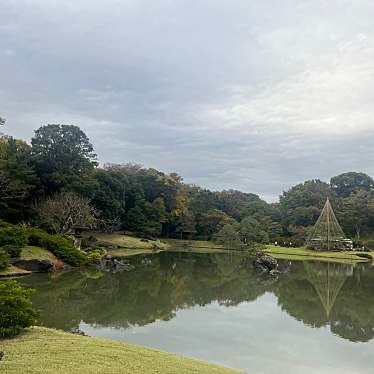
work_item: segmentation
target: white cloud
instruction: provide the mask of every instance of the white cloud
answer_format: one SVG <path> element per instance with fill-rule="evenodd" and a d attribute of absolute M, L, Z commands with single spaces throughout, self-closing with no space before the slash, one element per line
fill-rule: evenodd
<path fill-rule="evenodd" d="M 177 170 L 189 182 L 199 183 L 212 188 L 237 188 L 258 193 L 272 199 L 285 188 L 306 178 L 325 178 L 350 169 L 361 170 L 374 174 L 373 153 L 370 138 L 374 133 L 374 90 L 372 80 L 374 73 L 374 4 L 368 0 L 353 2 L 344 0 L 316 1 L 214 1 L 160 0 L 153 2 L 138 0 L 98 2 L 85 0 L 67 1 L 17 1 L 3 0 L 0 5 L 0 48 L 7 58 L 0 59 L 1 83 L 0 90 L 1 114 L 7 118 L 8 133 L 29 138 L 39 125 L 50 122 L 65 122 L 80 124 L 91 138 L 102 161 L 136 161 L 167 171 Z"/>

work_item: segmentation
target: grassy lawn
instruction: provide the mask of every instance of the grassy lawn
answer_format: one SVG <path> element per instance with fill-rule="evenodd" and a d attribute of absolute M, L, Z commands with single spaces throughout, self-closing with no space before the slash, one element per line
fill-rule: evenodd
<path fill-rule="evenodd" d="M 331 260 L 335 262 L 342 262 L 346 263 L 359 262 L 364 262 L 368 261 L 367 259 L 357 256 L 354 251 L 343 251 L 339 252 L 325 251 L 316 251 L 307 249 L 303 247 L 294 248 L 290 248 L 282 247 L 271 245 L 266 245 L 264 252 L 268 253 L 277 258 L 290 259 L 306 259 L 306 257 L 310 259 L 325 260 Z M 366 253 L 370 255 L 374 256 L 374 253 L 366 252 L 358 252 L 361 253 Z"/>
<path fill-rule="evenodd" d="M 190 251 L 200 253 L 215 253 L 225 251 L 222 245 L 216 244 L 211 241 L 188 240 L 172 239 L 165 239 L 163 240 L 167 245 L 167 249 L 173 251 Z"/>
<path fill-rule="evenodd" d="M 56 256 L 49 251 L 40 247 L 34 246 L 27 246 L 22 249 L 22 250 L 20 258 L 23 260 L 41 259 L 45 259 L 53 261 L 53 262 L 57 260 Z"/>
<path fill-rule="evenodd" d="M 91 236 L 91 235 L 97 238 L 99 241 L 112 244 L 121 247 L 129 249 L 151 249 L 156 246 L 162 249 L 166 249 L 166 244 L 159 240 L 152 240 L 142 241 L 142 239 L 137 237 L 122 234 L 118 233 L 108 233 L 90 232 L 85 234 L 86 237 Z"/>
<path fill-rule="evenodd" d="M 1 349 L 5 354 L 0 364 L 0 372 L 9 374 L 30 373 L 46 373 L 83 374 L 94 373 L 163 374 L 222 374 L 237 373 L 239 372 L 199 361 L 187 359 L 180 356 L 125 343 L 71 334 L 56 330 L 39 327 L 35 327 L 27 330 L 16 338 L 0 341 Z"/>
<path fill-rule="evenodd" d="M 51 252 L 40 247 L 32 246 L 23 247 L 20 258 L 23 260 L 42 259 L 47 259 L 55 262 L 57 259 Z M 31 272 L 20 268 L 11 264 L 5 271 L 0 271 L 0 278 L 6 277 L 19 276 L 30 274 Z"/>
<path fill-rule="evenodd" d="M 145 241 L 140 238 L 119 233 L 108 233 L 90 232 L 85 234 L 86 238 L 91 235 L 95 237 L 101 242 L 117 246 L 118 248 L 108 251 L 111 255 L 125 257 L 141 254 L 153 254 L 162 251 L 184 251 L 200 253 L 215 253 L 224 251 L 223 247 L 212 242 L 208 241 L 183 240 L 173 239 L 149 240 Z"/>

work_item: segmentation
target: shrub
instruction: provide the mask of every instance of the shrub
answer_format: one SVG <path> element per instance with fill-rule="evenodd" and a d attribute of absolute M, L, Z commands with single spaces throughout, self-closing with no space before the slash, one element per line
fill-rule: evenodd
<path fill-rule="evenodd" d="M 98 248 L 94 249 L 89 249 L 86 253 L 86 263 L 89 264 L 99 264 L 100 262 L 101 256 L 107 251 L 103 248 Z"/>
<path fill-rule="evenodd" d="M 22 248 L 15 245 L 8 244 L 1 247 L 0 248 L 1 249 L 7 253 L 9 257 L 13 258 L 14 257 L 19 257 L 22 251 Z"/>
<path fill-rule="evenodd" d="M 8 269 L 9 263 L 8 255 L 4 250 L 0 249 L 0 271 Z"/>
<path fill-rule="evenodd" d="M 14 225 L 3 222 L 5 221 L 0 221 L 0 247 L 6 245 L 10 245 L 21 248 L 26 245 L 27 245 L 27 236 L 25 230 L 21 227 Z"/>
<path fill-rule="evenodd" d="M 24 328 L 32 325 L 36 323 L 36 313 L 33 309 L 29 296 L 32 291 L 31 289 L 26 289 L 14 280 L 9 280 L 0 282 L 0 337 L 11 337 L 17 335 Z"/>
<path fill-rule="evenodd" d="M 29 244 L 42 247 L 52 252 L 56 257 L 73 266 L 77 266 L 81 265 L 86 262 L 86 257 L 84 253 L 75 248 L 73 242 L 64 236 L 56 234 L 57 235 L 51 235 L 40 229 L 35 228 L 31 228 L 28 230 L 29 240 Z"/>

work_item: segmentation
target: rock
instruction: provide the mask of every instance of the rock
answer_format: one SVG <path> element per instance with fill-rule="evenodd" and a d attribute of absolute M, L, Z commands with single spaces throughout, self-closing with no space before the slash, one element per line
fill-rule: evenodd
<path fill-rule="evenodd" d="M 88 336 L 84 333 L 86 332 L 84 332 L 77 327 L 76 328 L 72 328 L 70 331 L 70 333 L 79 335 L 84 336 Z"/>
<path fill-rule="evenodd" d="M 274 274 L 274 271 L 278 268 L 278 264 L 277 260 L 272 257 L 261 252 L 257 252 L 253 264 L 256 269 L 262 272 L 266 272 L 270 273 L 272 270 Z"/>
<path fill-rule="evenodd" d="M 102 257 L 99 265 L 94 265 L 98 270 L 102 270 L 114 272 L 125 271 L 130 271 L 136 268 L 127 261 L 127 260 L 115 258 L 109 255 L 106 254 L 102 256 Z"/>
<path fill-rule="evenodd" d="M 12 263 L 16 266 L 25 270 L 31 271 L 34 272 L 49 272 L 53 271 L 54 265 L 52 261 L 47 259 L 35 259 L 27 260 L 17 259 Z"/>

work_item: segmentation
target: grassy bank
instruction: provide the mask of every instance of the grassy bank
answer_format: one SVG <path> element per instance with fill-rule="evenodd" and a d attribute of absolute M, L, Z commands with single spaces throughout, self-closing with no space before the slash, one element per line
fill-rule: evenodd
<path fill-rule="evenodd" d="M 22 249 L 22 251 L 20 257 L 23 260 L 30 260 L 37 259 L 44 260 L 49 260 L 53 262 L 56 262 L 57 260 L 56 256 L 49 251 L 43 248 L 35 246 L 27 246 Z"/>
<path fill-rule="evenodd" d="M 180 251 L 200 253 L 214 253 L 221 252 L 225 249 L 221 246 L 208 241 L 183 240 L 173 239 L 151 240 L 144 239 L 119 233 L 107 233 L 91 232 L 86 234 L 86 236 L 94 236 L 98 241 L 106 244 L 115 246 L 116 248 L 109 251 L 112 255 L 123 257 L 126 257 L 141 254 L 146 254 L 157 253 L 161 251 Z"/>
<path fill-rule="evenodd" d="M 0 271 L 0 278 L 4 278 L 20 276 L 31 274 L 31 272 L 17 267 L 13 265 L 11 265 L 5 270 Z"/>
<path fill-rule="evenodd" d="M 318 251 L 310 250 L 306 248 L 302 247 L 292 248 L 282 247 L 271 245 L 267 245 L 263 251 L 267 253 L 278 259 L 298 259 L 303 260 L 308 259 L 312 259 L 324 261 L 330 261 L 346 263 L 366 262 L 370 260 L 361 257 L 357 255 L 354 251 L 341 251 L 337 252 L 327 251 Z M 374 256 L 369 252 L 358 252 L 361 253 L 365 253 Z"/>
<path fill-rule="evenodd" d="M 56 256 L 49 251 L 40 247 L 34 246 L 25 246 L 22 250 L 20 257 L 21 260 L 27 261 L 36 259 L 43 260 L 49 260 L 55 263 L 57 260 Z M 22 269 L 16 266 L 10 265 L 6 270 L 0 271 L 0 278 L 9 277 L 13 277 L 27 275 L 31 273 L 30 271 Z"/>
<path fill-rule="evenodd" d="M 220 374 L 239 373 L 235 371 L 199 361 L 187 359 L 180 356 L 138 346 L 120 342 L 71 334 L 60 331 L 39 327 L 35 327 L 27 330 L 16 338 L 0 341 L 1 350 L 6 354 L 0 364 L 0 372 L 9 373 L 55 373 L 74 374 L 102 373 L 157 374 L 188 374 Z"/>

